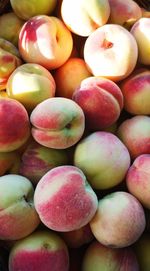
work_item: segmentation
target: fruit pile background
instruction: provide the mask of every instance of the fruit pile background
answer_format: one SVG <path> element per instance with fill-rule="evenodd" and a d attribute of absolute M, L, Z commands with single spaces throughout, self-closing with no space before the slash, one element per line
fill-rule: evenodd
<path fill-rule="evenodd" d="M 5 0 L 0 2 L 0 271 L 138 271 L 150 271 L 150 103 L 150 1 L 114 0 Z"/>

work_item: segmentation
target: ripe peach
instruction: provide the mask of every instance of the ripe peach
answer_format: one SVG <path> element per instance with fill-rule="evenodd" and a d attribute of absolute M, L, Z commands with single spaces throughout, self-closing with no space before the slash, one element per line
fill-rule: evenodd
<path fill-rule="evenodd" d="M 90 76 L 91 76 L 91 74 L 88 70 L 87 68 L 84 60 L 80 58 L 69 58 L 69 60 L 56 70 L 54 74 L 54 78 L 56 83 L 56 96 L 59 96 L 68 98 L 72 98 L 73 93 L 77 87 L 78 87 L 82 80 Z"/>
<path fill-rule="evenodd" d="M 0 152 L 9 152 L 17 149 L 26 142 L 30 135 L 30 124 L 28 115 L 26 110 L 23 105 L 19 102 L 15 100 L 8 98 L 1 98 L 0 101 Z"/>
<path fill-rule="evenodd" d="M 57 1 L 58 0 L 38 0 L 38 2 L 35 2 L 35 0 L 25 1 L 27 0 L 22 0 L 21 2 L 18 0 L 10 0 L 11 6 L 14 11 L 17 15 L 19 17 L 23 19 L 23 20 L 27 20 L 32 17 L 38 15 L 45 14 L 50 15 L 53 11 L 56 5 Z"/>
<path fill-rule="evenodd" d="M 146 70 L 139 70 L 141 69 L 137 70 L 122 82 L 120 85 L 124 98 L 124 107 L 126 111 L 132 114 L 137 115 L 150 115 L 150 71 L 145 69 Z"/>
<path fill-rule="evenodd" d="M 74 159 L 74 164 L 82 170 L 86 176 L 89 182 L 94 189 L 104 189 L 111 188 L 122 182 L 125 176 L 130 165 L 130 156 L 128 151 L 124 144 L 120 141 L 118 137 L 111 133 L 102 131 L 97 131 L 87 136 L 78 143 L 75 148 Z"/>
<path fill-rule="evenodd" d="M 148 65 L 150 64 L 150 45 L 149 40 L 150 30 L 150 18 L 140 18 L 139 20 L 135 22 L 130 31 L 132 35 L 133 35 L 136 40 L 138 47 L 138 60 L 141 64 Z"/>
<path fill-rule="evenodd" d="M 122 191 L 119 191 L 108 194 L 99 200 L 98 208 L 96 214 L 90 222 L 92 232 L 97 240 L 104 245 L 114 248 L 118 248 L 125 247 L 129 246 L 137 241 L 144 231 L 146 224 L 145 216 L 143 207 L 140 203 L 134 196 L 129 193 Z"/>
<path fill-rule="evenodd" d="M 85 42 L 84 51 L 84 59 L 91 73 L 95 76 L 101 76 L 110 79 L 114 81 L 119 81 L 127 77 L 134 69 L 137 62 L 138 52 L 137 44 L 135 39 L 131 33 L 123 27 L 119 25 L 115 24 L 105 24 L 97 29 L 89 36 Z"/>
<path fill-rule="evenodd" d="M 140 116 L 135 116 L 122 122 L 118 128 L 117 133 L 117 134 L 120 139 L 126 146 L 127 147 L 132 158 L 133 159 L 142 154 L 149 154 L 150 152 L 150 118 L 149 116 L 139 115 Z"/>
<path fill-rule="evenodd" d="M 96 211 L 98 202 L 97 197 L 95 193 L 90 186 L 86 180 L 86 178 L 82 171 L 76 167 L 72 166 L 60 166 L 52 169 L 46 173 L 38 183 L 35 190 L 34 199 L 35 207 L 38 213 L 40 218 L 44 225 L 53 230 L 63 232 L 71 231 L 79 229 L 89 223 Z"/>
<path fill-rule="evenodd" d="M 119 87 L 112 81 L 108 79 L 100 77 L 95 77 L 93 76 L 81 81 L 80 85 L 76 89 L 73 95 L 73 100 L 82 108 L 85 115 L 86 125 L 89 129 L 96 130 L 104 129 L 110 126 L 116 122 L 120 115 L 120 113 L 123 107 L 123 96 L 121 91 Z"/>
<path fill-rule="evenodd" d="M 73 1 L 75 0 L 64 0 L 62 1 L 61 10 L 61 15 L 63 20 L 69 29 L 73 32 L 80 36 L 88 36 L 97 28 L 105 24 L 106 24 L 110 14 L 110 10 L 109 1 L 107 0 L 98 0 L 100 1 L 94 0 L 93 1 L 89 0 L 83 1 L 79 0 Z"/>
<path fill-rule="evenodd" d="M 19 270 L 24 271 L 53 271 L 69 271 L 69 256 L 67 247 L 64 242 L 59 236 L 58 234 L 50 231 L 37 231 L 33 233 L 25 238 L 18 241 L 16 243 L 12 248 L 9 255 L 9 271 L 15 271 Z"/>
<path fill-rule="evenodd" d="M 30 116 L 30 121 L 33 126 L 31 131 L 34 139 L 40 144 L 46 147 L 58 149 L 64 149 L 72 146 L 79 141 L 83 134 L 85 125 L 85 120 L 83 111 L 80 106 L 70 99 L 65 98 L 61 97 L 56 97 L 47 99 L 36 106 L 32 112 Z"/>
<path fill-rule="evenodd" d="M 31 143 L 30 143 L 24 152 L 21 158 L 21 161 L 19 169 L 19 173 L 24 176 L 28 178 L 35 186 L 38 182 L 43 176 L 46 173 L 51 169 L 57 166 L 59 166 L 64 165 L 68 163 L 68 159 L 67 154 L 64 150 L 59 150 L 48 148 L 45 147 L 35 142 Z"/>
<path fill-rule="evenodd" d="M 56 87 L 54 79 L 50 72 L 42 66 L 38 64 L 32 63 L 27 63 L 22 65 L 15 69 L 15 70 L 10 76 L 7 82 L 6 89 L 8 96 L 9 97 L 14 99 L 17 100 L 22 103 L 29 112 L 34 109 L 36 105 L 43 101 L 47 99 L 55 96 L 55 89 Z"/>
<path fill-rule="evenodd" d="M 130 193 L 134 195 L 142 204 L 143 206 L 148 208 L 149 210 L 150 208 L 150 154 L 145 154 L 138 156 L 134 161 L 132 165 L 129 169 L 126 177 L 126 181 L 127 187 Z"/>
<path fill-rule="evenodd" d="M 43 66 L 49 70 L 58 68 L 66 62 L 70 56 L 73 46 L 73 41 L 72 36 L 70 32 L 62 21 L 56 17 L 43 15 L 39 15 L 31 18 L 24 24 L 20 32 L 19 36 L 19 40 L 18 44 L 20 53 L 25 62 L 37 63 Z"/>
<path fill-rule="evenodd" d="M 20 175 L 13 174 L 3 175 L 0 179 L 0 196 L 1 200 L 0 203 L 0 240 L 17 240 L 22 238 L 30 234 L 36 229 L 40 222 L 38 215 L 35 210 L 33 203 L 33 197 L 34 191 L 31 182 L 26 178 Z"/>
<path fill-rule="evenodd" d="M 130 248 L 124 248 L 116 249 L 107 247 L 103 245 L 97 241 L 93 241 L 87 248 L 83 257 L 82 266 L 82 271 L 101 271 L 99 270 L 106 271 L 139 271 L 139 267 L 136 255 L 132 249 Z"/>

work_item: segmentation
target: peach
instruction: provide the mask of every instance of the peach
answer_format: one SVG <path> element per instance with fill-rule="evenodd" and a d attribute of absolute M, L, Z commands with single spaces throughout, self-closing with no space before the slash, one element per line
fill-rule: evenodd
<path fill-rule="evenodd" d="M 103 245 L 97 241 L 93 241 L 87 248 L 83 257 L 82 266 L 82 271 L 101 271 L 99 270 L 106 271 L 139 271 L 139 267 L 137 259 L 135 254 L 132 248 L 124 248 L 116 249 L 107 247 Z"/>
<path fill-rule="evenodd" d="M 134 249 L 135 247 L 135 251 L 139 265 L 141 271 L 149 271 L 150 263 L 150 259 L 149 254 L 150 256 L 150 235 L 145 233 L 141 236 L 141 237 L 136 243 Z"/>
<path fill-rule="evenodd" d="M 61 236 L 64 240 L 68 247 L 73 248 L 78 248 L 84 245 L 89 243 L 94 239 L 94 235 L 93 235 L 91 230 L 90 227 L 89 223 L 79 229 L 72 231 L 67 232 L 63 232 L 62 231 Z"/>
<path fill-rule="evenodd" d="M 135 1 L 131 0 L 121 1 L 123 0 L 109 0 L 110 10 L 109 23 L 122 25 L 123 26 L 128 29 L 139 19 L 142 17 L 142 12 L 140 7 Z"/>
<path fill-rule="evenodd" d="M 91 73 L 95 76 L 101 76 L 110 79 L 114 81 L 119 81 L 127 77 L 134 69 L 137 62 L 138 53 L 138 49 L 136 41 L 132 34 L 122 26 L 115 24 L 105 24 L 94 31 L 87 39 L 85 43 L 84 50 L 84 59 Z"/>
<path fill-rule="evenodd" d="M 75 148 L 74 159 L 74 165 L 78 167 L 83 171 L 92 187 L 95 189 L 106 189 L 111 188 L 122 182 L 125 176 L 130 165 L 130 156 L 128 151 L 124 144 L 120 141 L 118 137 L 111 133 L 102 131 L 97 131 L 87 136 L 78 143 Z"/>
<path fill-rule="evenodd" d="M 0 101 L 0 152 L 9 152 L 17 149 L 26 142 L 30 135 L 30 126 L 29 117 L 26 110 L 23 105 L 19 102 L 15 100 L 8 98 L 1 98 Z"/>
<path fill-rule="evenodd" d="M 32 112 L 30 116 L 30 120 L 32 125 L 32 130 L 31 130 L 33 138 L 40 144 L 46 147 L 58 149 L 64 149 L 72 146 L 78 142 L 82 136 L 84 131 L 85 123 L 85 119 L 83 111 L 80 106 L 70 99 L 65 98 L 61 97 L 56 97 L 47 99 L 36 106 Z"/>
<path fill-rule="evenodd" d="M 69 60 L 56 70 L 54 74 L 54 78 L 56 83 L 56 96 L 59 96 L 69 98 L 71 99 L 74 91 L 78 87 L 82 80 L 90 76 L 91 76 L 91 74 L 88 70 L 87 68 L 84 60 L 80 58 L 69 58 Z"/>
<path fill-rule="evenodd" d="M 21 61 L 19 52 L 15 46 L 10 42 L 2 38 L 0 38 L 0 90 L 2 90 L 6 88 L 6 84 L 9 77 L 14 70 L 20 65 L 21 65 L 22 61 Z"/>
<path fill-rule="evenodd" d="M 102 244 L 109 247 L 116 248 L 120 248 L 129 246 L 137 241 L 140 237 L 144 231 L 146 224 L 145 214 L 142 206 L 138 200 L 134 196 L 127 192 L 122 191 L 119 191 L 108 194 L 99 200 L 98 208 L 96 214 L 90 222 L 92 232 L 97 240 Z"/>
<path fill-rule="evenodd" d="M 92 189 L 87 181 L 85 176 L 82 171 L 78 168 L 73 166 L 68 166 L 67 165 L 53 168 L 44 175 L 38 183 L 35 190 L 34 199 L 35 207 L 38 213 L 40 218 L 44 225 L 53 230 L 63 232 L 71 231 L 79 229 L 89 223 L 95 213 L 97 209 L 98 202 L 97 197 L 95 193 Z"/>
<path fill-rule="evenodd" d="M 38 182 L 43 176 L 46 173 L 51 169 L 57 166 L 59 166 L 64 165 L 68 163 L 68 159 L 67 154 L 64 150 L 58 150 L 45 147 L 35 142 L 31 143 L 30 143 L 24 152 L 21 158 L 21 161 L 19 169 L 19 173 L 24 176 L 28 178 L 35 186 Z"/>
<path fill-rule="evenodd" d="M 95 1 L 97 0 L 89 1 L 91 0 L 82 1 L 78 0 L 74 1 L 68 0 L 64 0 L 62 1 L 61 10 L 61 15 L 63 20 L 69 29 L 74 33 L 75 33 L 80 36 L 89 36 L 94 30 L 103 25 L 106 24 L 110 14 L 110 10 L 109 1 L 107 0 L 103 0 Z"/>
<path fill-rule="evenodd" d="M 14 12 L 7 12 L 9 13 L 5 13 L 0 16 L 0 37 L 13 43 L 17 48 L 18 44 L 19 33 L 24 23 L 24 21 L 17 16 Z"/>
<path fill-rule="evenodd" d="M 132 114 L 137 115 L 150 115 L 150 71 L 145 69 L 146 70 L 142 70 L 140 69 L 138 70 L 137 70 L 122 82 L 120 86 L 122 92 L 124 97 L 124 107 L 126 111 Z"/>
<path fill-rule="evenodd" d="M 63 240 L 59 236 L 58 234 L 51 231 L 46 230 L 44 231 L 37 231 L 33 233 L 25 238 L 16 242 L 16 243 L 12 248 L 10 252 L 9 259 L 9 271 L 15 271 L 19 270 L 24 271 L 34 271 L 32 270 L 41 271 L 69 271 L 69 256 L 67 247 Z"/>
<path fill-rule="evenodd" d="M 57 1 L 58 0 L 38 0 L 38 2 L 35 2 L 35 0 L 25 1 L 27 0 L 22 0 L 21 2 L 18 0 L 10 0 L 11 6 L 13 10 L 16 14 L 16 15 L 24 20 L 27 20 L 32 17 L 38 15 L 45 14 L 50 15 L 53 11 L 56 5 Z"/>
<path fill-rule="evenodd" d="M 150 209 L 150 154 L 144 154 L 139 156 L 134 160 L 134 161 L 132 165 L 129 169 L 126 177 L 126 181 L 127 187 L 130 193 L 134 195 L 142 204 L 145 207 L 149 209 Z"/>
<path fill-rule="evenodd" d="M 150 18 L 140 18 L 139 20 L 135 22 L 130 31 L 132 35 L 133 35 L 136 40 L 138 47 L 138 61 L 142 64 L 146 65 L 150 65 L 150 44 L 149 40 L 150 32 L 149 27 L 150 29 Z"/>
<path fill-rule="evenodd" d="M 93 76 L 81 81 L 80 85 L 76 89 L 73 95 L 73 100 L 82 108 L 85 115 L 86 125 L 89 129 L 96 130 L 104 129 L 110 126 L 116 122 L 120 115 L 120 113 L 123 107 L 123 96 L 121 91 L 119 87 L 112 81 L 108 79 L 100 77 L 95 77 Z"/>
<path fill-rule="evenodd" d="M 49 70 L 58 68 L 66 62 L 70 56 L 72 51 L 73 45 L 73 41 L 72 36 L 70 32 L 65 25 L 61 20 L 53 16 L 40 15 L 31 18 L 24 24 L 20 32 L 19 36 L 19 40 L 18 44 L 20 53 L 25 62 L 35 63 L 39 64 L 43 66 Z"/>
<path fill-rule="evenodd" d="M 34 191 L 31 182 L 26 178 L 20 175 L 13 174 L 3 175 L 0 179 L 0 199 L 1 197 L 0 204 L 0 240 L 17 240 L 22 238 L 30 234 L 36 229 L 40 222 L 38 215 L 34 207 L 33 202 L 33 197 Z"/>
<path fill-rule="evenodd" d="M 150 116 L 138 115 L 125 120 L 121 123 L 117 130 L 117 135 L 124 144 L 125 144 L 128 149 L 132 159 L 134 159 L 138 156 L 142 154 L 149 154 L 150 152 Z"/>
<path fill-rule="evenodd" d="M 47 99 L 55 96 L 55 87 L 56 89 L 55 81 L 53 77 L 49 71 L 39 64 L 27 63 L 22 65 L 15 69 L 13 73 L 10 76 L 7 82 L 6 89 L 9 98 L 12 98 L 22 103 L 29 112 L 33 110 L 36 106 L 38 104 L 43 101 Z"/>
<path fill-rule="evenodd" d="M 13 152 L 4 152 L 0 153 L 0 176 L 1 176 L 7 173 L 8 172 L 14 174 L 18 174 L 19 172 L 20 162 L 20 158 L 17 152 L 15 151 L 11 151 Z"/>

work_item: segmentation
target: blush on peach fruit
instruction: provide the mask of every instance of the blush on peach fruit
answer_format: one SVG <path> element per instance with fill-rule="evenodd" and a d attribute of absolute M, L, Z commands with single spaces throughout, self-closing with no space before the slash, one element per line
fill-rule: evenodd
<path fill-rule="evenodd" d="M 35 186 L 38 182 L 43 176 L 46 173 L 51 169 L 57 166 L 59 166 L 64 165 L 68 163 L 68 158 L 67 153 L 63 150 L 58 150 L 45 147 L 35 142 L 31 143 L 30 143 L 22 155 L 19 169 L 19 173 L 23 176 L 27 177 Z"/>
<path fill-rule="evenodd" d="M 79 0 L 73 1 L 75 0 L 64 0 L 62 1 L 61 10 L 61 15 L 63 20 L 69 29 L 74 33 L 75 33 L 80 36 L 88 36 L 97 28 L 105 24 L 106 24 L 110 14 L 110 10 L 109 1 L 107 0 L 98 0 L 100 1 L 94 0 L 93 1 L 89 0 L 83 1 Z"/>
<path fill-rule="evenodd" d="M 142 12 L 140 7 L 135 1 L 131 0 L 121 1 L 123 0 L 109 0 L 110 10 L 109 23 L 122 25 L 124 27 L 128 29 L 130 29 L 133 24 L 139 19 L 142 17 Z"/>
<path fill-rule="evenodd" d="M 89 182 L 94 189 L 104 189 L 111 188 L 122 182 L 125 176 L 130 165 L 130 156 L 128 151 L 125 145 L 120 141 L 118 137 L 111 133 L 102 131 L 97 131 L 87 136 L 78 143 L 75 148 L 74 159 L 74 164 L 82 170 L 86 176 Z"/>
<path fill-rule="evenodd" d="M 29 137 L 30 135 L 30 126 L 29 117 L 26 110 L 23 105 L 19 102 L 13 99 L 7 98 L 1 98 L 0 101 L 0 152 L 9 152 L 17 149 L 24 144 Z"/>
<path fill-rule="evenodd" d="M 73 231 L 65 232 L 60 233 L 62 238 L 63 238 L 68 247 L 73 248 L 78 248 L 84 245 L 89 243 L 94 239 L 94 235 L 93 235 L 91 230 L 90 227 L 89 223 L 79 229 Z"/>
<path fill-rule="evenodd" d="M 85 42 L 84 51 L 84 59 L 88 67 L 90 72 L 95 76 L 101 76 L 110 79 L 114 81 L 119 81 L 127 77 L 134 69 L 137 62 L 138 53 L 138 49 L 136 41 L 132 34 L 122 26 L 115 24 L 105 24 L 97 29 L 89 36 Z"/>
<path fill-rule="evenodd" d="M 6 88 L 7 81 L 12 72 L 20 65 L 22 64 L 22 61 L 21 61 L 19 52 L 17 48 L 10 42 L 2 38 L 0 38 L 0 90 L 2 90 Z"/>
<path fill-rule="evenodd" d="M 44 14 L 50 15 L 53 11 L 56 5 L 57 1 L 58 0 L 38 0 L 38 2 L 35 2 L 35 0 L 25 1 L 27 0 L 21 0 L 21 3 L 20 0 L 10 0 L 11 6 L 13 10 L 17 16 L 24 20 L 27 20 L 34 16 Z"/>
<path fill-rule="evenodd" d="M 72 36 L 70 32 L 65 25 L 61 20 L 53 16 L 40 15 L 31 18 L 24 24 L 20 32 L 19 36 L 19 40 L 18 44 L 20 53 L 25 62 L 35 63 L 39 64 L 43 66 L 49 70 L 58 68 L 66 62 L 70 56 L 72 51 L 73 45 L 73 41 Z"/>
<path fill-rule="evenodd" d="M 130 168 L 129 169 L 126 177 L 126 181 L 127 187 L 130 193 L 134 195 L 142 204 L 145 207 L 149 209 L 150 209 L 150 154 L 142 154 L 144 155 L 139 155 L 134 161 Z"/>
<path fill-rule="evenodd" d="M 127 78 L 120 84 L 120 87 L 124 97 L 124 107 L 126 111 L 132 114 L 137 115 L 150 115 L 150 71 L 145 69 L 146 70 L 139 70 L 141 69 L 137 70 Z"/>
<path fill-rule="evenodd" d="M 73 94 L 73 100 L 82 108 L 85 115 L 86 125 L 89 129 L 96 130 L 104 129 L 110 126 L 118 120 L 120 113 L 123 107 L 123 96 L 121 91 L 119 87 L 112 81 L 108 79 L 100 77 L 95 77 L 93 76 L 81 81 L 81 82 Z"/>
<path fill-rule="evenodd" d="M 90 76 L 91 76 L 91 74 L 88 70 L 87 68 L 84 60 L 80 58 L 69 58 L 69 60 L 62 65 L 62 66 L 55 70 L 54 77 L 56 84 L 56 96 L 59 96 L 69 98 L 71 99 L 74 91 L 78 87 L 82 80 Z"/>
<path fill-rule="evenodd" d="M 132 35 L 133 35 L 137 43 L 138 47 L 138 61 L 142 64 L 146 65 L 150 65 L 150 44 L 149 40 L 150 32 L 150 18 L 140 18 L 139 20 L 135 22 L 130 31 Z"/>
<path fill-rule="evenodd" d="M 55 87 L 56 89 L 55 81 L 53 77 L 49 71 L 42 66 L 38 64 L 34 63 L 27 63 L 22 65 L 21 65 L 17 68 L 14 71 L 10 76 L 7 82 L 6 89 L 8 96 L 9 97 L 14 99 L 17 100 L 22 103 L 29 112 L 33 110 L 37 104 L 47 99 L 55 96 Z"/>
<path fill-rule="evenodd" d="M 133 250 L 132 248 L 124 248 L 116 249 L 107 247 L 103 245 L 99 242 L 97 241 L 93 241 L 87 248 L 83 256 L 82 265 L 82 271 L 139 271 L 139 266 L 136 255 Z"/>
<path fill-rule="evenodd" d="M 132 159 L 134 159 L 138 156 L 142 154 L 150 154 L 150 117 L 148 116 L 143 115 L 140 115 L 132 117 L 129 119 L 127 119 L 121 123 L 117 130 L 117 135 L 120 139 L 125 145 L 127 147 Z"/>
<path fill-rule="evenodd" d="M 34 199 L 35 207 L 38 213 L 40 218 L 44 225 L 53 230 L 63 232 L 71 231 L 79 229 L 89 223 L 96 211 L 98 202 L 97 197 L 95 193 L 92 189 L 87 181 L 85 176 L 82 171 L 78 168 L 73 166 L 60 166 L 52 169 L 46 173 L 38 183 L 35 190 Z"/>
<path fill-rule="evenodd" d="M 14 174 L 18 174 L 19 173 L 20 161 L 21 161 L 20 157 L 16 151 L 11 151 L 13 152 L 0 152 L 0 176 L 1 176 L 9 172 L 10 173 Z"/>
<path fill-rule="evenodd" d="M 134 196 L 127 192 L 122 191 L 119 191 L 108 194 L 99 200 L 98 208 L 96 214 L 90 222 L 92 232 L 97 240 L 104 245 L 114 248 L 120 248 L 129 246 L 137 241 L 140 237 L 144 231 L 146 224 L 145 214 L 142 206 L 138 200 Z"/>
<path fill-rule="evenodd" d="M 10 251 L 9 258 L 9 271 L 34 271 L 32 270 L 41 271 L 69 271 L 69 255 L 67 247 L 63 240 L 59 236 L 58 234 L 51 231 L 46 230 L 44 231 L 37 231 L 33 233 L 25 238 L 17 241 Z"/>
<path fill-rule="evenodd" d="M 40 144 L 46 147 L 57 149 L 64 149 L 72 146 L 78 142 L 82 136 L 84 131 L 85 123 L 85 119 L 83 111 L 80 106 L 70 99 L 62 97 L 55 97 L 47 99 L 36 106 L 32 112 L 30 116 L 30 120 L 32 125 L 32 130 L 31 130 L 33 138 Z"/>
<path fill-rule="evenodd" d="M 19 33 L 24 23 L 24 20 L 23 20 L 17 16 L 14 12 L 7 12 L 9 13 L 5 13 L 0 16 L 0 37 L 13 43 L 17 48 L 18 44 Z"/>
<path fill-rule="evenodd" d="M 34 192 L 33 187 L 30 181 L 26 178 L 20 175 L 12 174 L 4 175 L 0 178 L 0 236 L 0 240 L 17 240 L 22 238 L 30 234 L 36 229 L 40 222 L 39 216 L 38 215 L 33 204 L 33 196 Z"/>

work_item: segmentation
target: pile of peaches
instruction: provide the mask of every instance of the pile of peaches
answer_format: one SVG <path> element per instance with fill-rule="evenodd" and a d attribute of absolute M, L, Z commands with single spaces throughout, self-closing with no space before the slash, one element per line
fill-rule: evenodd
<path fill-rule="evenodd" d="M 140 6 L 133 0 L 25 0 L 10 0 L 10 10 L 0 15 L 0 259 L 1 271 L 131 271 L 150 271 L 150 101 L 150 12 Z"/>

